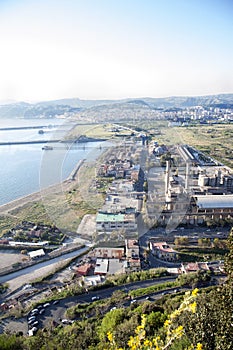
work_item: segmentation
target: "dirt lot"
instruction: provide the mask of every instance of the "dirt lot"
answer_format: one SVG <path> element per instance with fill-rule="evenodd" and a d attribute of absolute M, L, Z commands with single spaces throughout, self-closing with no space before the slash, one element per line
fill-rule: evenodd
<path fill-rule="evenodd" d="M 7 250 L 4 249 L 0 250 L 0 271 L 5 268 L 8 267 L 12 266 L 12 264 L 23 261 L 22 260 L 22 258 L 25 258 L 25 255 L 23 255 L 20 253 L 18 253 L 14 250 Z"/>

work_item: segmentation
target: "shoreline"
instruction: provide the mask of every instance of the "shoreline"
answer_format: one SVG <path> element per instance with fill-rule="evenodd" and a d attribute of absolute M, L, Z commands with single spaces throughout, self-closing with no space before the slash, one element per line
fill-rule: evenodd
<path fill-rule="evenodd" d="M 30 202 L 42 201 L 43 203 L 43 197 L 46 195 L 53 193 L 57 193 L 62 192 L 69 189 L 70 185 L 74 184 L 77 180 L 78 173 L 81 167 L 87 159 L 82 159 L 80 160 L 79 160 L 75 167 L 67 178 L 60 182 L 56 184 L 51 185 L 38 191 L 32 193 L 25 196 L 20 197 L 14 200 L 4 204 L 0 205 L 0 215 L 11 215 L 9 212 L 18 208 L 22 207 Z"/>

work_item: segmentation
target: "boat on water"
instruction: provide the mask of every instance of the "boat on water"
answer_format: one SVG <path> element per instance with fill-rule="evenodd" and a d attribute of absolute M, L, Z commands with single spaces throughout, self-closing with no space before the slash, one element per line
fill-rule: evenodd
<path fill-rule="evenodd" d="M 42 147 L 42 150 L 53 150 L 53 147 L 51 146 L 46 145 Z"/>

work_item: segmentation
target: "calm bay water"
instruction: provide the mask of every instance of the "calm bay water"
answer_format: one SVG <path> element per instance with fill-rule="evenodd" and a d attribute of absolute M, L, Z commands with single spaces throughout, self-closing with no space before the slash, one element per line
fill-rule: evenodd
<path fill-rule="evenodd" d="M 4 204 L 21 197 L 40 190 L 40 189 L 59 182 L 67 178 L 80 160 L 90 158 L 94 158 L 100 154 L 102 142 L 90 142 L 73 145 L 50 144 L 53 146 L 53 150 L 45 151 L 42 150 L 43 144 L 18 145 L 0 146 L 0 205 Z M 6 131 L 0 130 L 0 142 L 17 141 L 48 140 L 52 137 L 56 139 L 65 134 L 71 125 L 64 125 L 63 121 L 54 119 L 44 120 L 0 120 L 0 128 L 22 126 L 61 124 L 61 127 L 44 129 L 45 134 L 39 134 L 38 129 Z"/>

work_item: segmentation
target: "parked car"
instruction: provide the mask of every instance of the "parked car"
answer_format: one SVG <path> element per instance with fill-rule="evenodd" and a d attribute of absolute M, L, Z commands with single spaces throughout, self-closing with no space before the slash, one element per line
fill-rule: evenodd
<path fill-rule="evenodd" d="M 28 316 L 28 321 L 35 320 L 36 318 L 36 316 L 30 316 L 29 318 Z"/>
<path fill-rule="evenodd" d="M 30 320 L 28 321 L 28 325 L 33 325 L 35 321 L 35 319 Z"/>
<path fill-rule="evenodd" d="M 50 304 L 49 302 L 47 303 L 46 303 L 42 306 L 45 308 L 51 305 Z"/>
<path fill-rule="evenodd" d="M 62 322 L 64 324 L 72 324 L 73 322 L 73 321 L 66 319 L 62 319 L 61 323 Z"/>
<path fill-rule="evenodd" d="M 93 296 L 92 299 L 92 301 L 99 300 L 99 296 Z"/>
<path fill-rule="evenodd" d="M 37 327 L 34 327 L 28 331 L 28 335 L 31 336 L 33 336 L 37 331 L 38 330 Z"/>
<path fill-rule="evenodd" d="M 39 310 L 40 309 L 36 308 L 32 310 L 31 313 L 32 314 L 38 314 Z"/>

